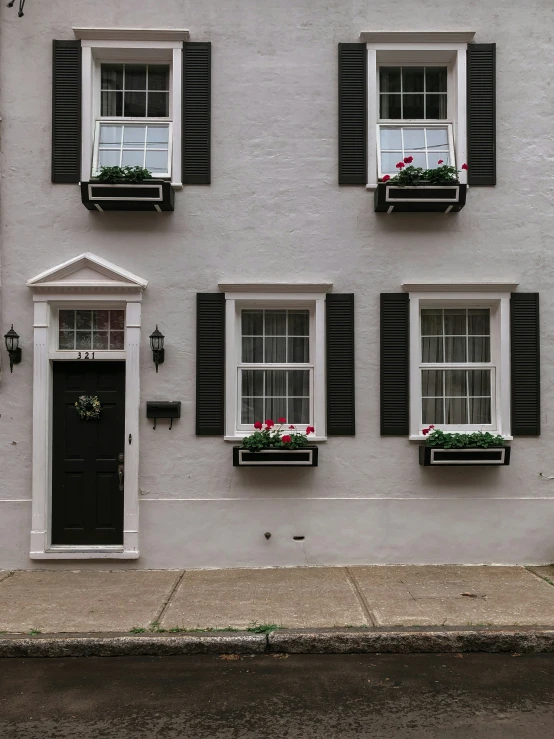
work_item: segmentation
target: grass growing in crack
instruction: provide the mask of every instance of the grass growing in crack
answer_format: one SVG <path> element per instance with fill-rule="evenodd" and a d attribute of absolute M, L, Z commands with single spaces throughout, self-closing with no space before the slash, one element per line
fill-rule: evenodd
<path fill-rule="evenodd" d="M 28 633 L 32 636 L 39 635 L 42 633 L 40 630 L 32 629 L 30 629 Z"/>
<path fill-rule="evenodd" d="M 261 624 L 255 621 L 253 621 L 246 629 L 247 632 L 261 634 L 267 634 L 272 632 L 280 628 L 275 624 Z"/>
<path fill-rule="evenodd" d="M 136 634 L 145 633 L 146 631 L 146 629 L 141 627 L 134 627 L 129 630 L 129 633 Z"/>

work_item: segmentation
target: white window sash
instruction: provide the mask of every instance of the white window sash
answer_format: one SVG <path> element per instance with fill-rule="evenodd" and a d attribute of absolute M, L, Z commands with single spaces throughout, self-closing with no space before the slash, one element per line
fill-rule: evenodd
<path fill-rule="evenodd" d="M 312 441 L 326 439 L 325 350 L 325 294 L 296 294 L 291 292 L 290 295 L 260 294 L 240 294 L 226 293 L 226 406 L 225 439 L 232 441 L 240 440 L 254 431 L 253 424 L 241 424 L 241 371 L 245 369 L 252 370 L 310 370 L 310 424 L 305 424 L 294 424 L 299 431 L 304 431 L 308 425 L 315 427 L 315 433 L 308 438 Z M 242 345 L 241 310 L 256 309 L 301 309 L 310 311 L 310 363 L 242 363 Z"/>
<path fill-rule="evenodd" d="M 98 165 L 99 152 L 100 144 L 99 140 L 100 136 L 100 127 L 102 124 L 119 125 L 124 125 L 129 124 L 146 126 L 152 124 L 165 124 L 168 128 L 168 171 L 161 173 L 152 173 L 152 178 L 167 178 L 171 176 L 172 157 L 173 135 L 172 123 L 167 119 L 153 119 L 143 118 L 139 119 L 133 118 L 103 118 L 96 121 L 94 140 L 92 171 L 93 176 L 97 175 L 99 170 Z M 137 147 L 136 151 L 144 151 L 144 160 L 145 162 L 147 149 L 141 149 Z M 158 149 L 149 149 L 149 151 L 166 151 L 165 147 Z M 119 152 L 123 150 L 124 146 L 122 142 Z M 132 150 L 133 147 L 127 145 L 127 150 Z M 111 151 L 118 151 L 116 148 Z"/>
<path fill-rule="evenodd" d="M 452 166 L 456 166 L 455 151 L 453 135 L 453 125 L 447 121 L 429 123 L 425 121 L 418 123 L 410 121 L 400 121 L 397 119 L 389 121 L 380 121 L 377 125 L 376 141 L 377 149 L 377 157 L 378 177 L 382 178 L 385 173 L 382 169 L 381 142 L 380 131 L 381 127 L 392 128 L 390 127 L 407 128 L 447 128 L 448 134 L 448 141 L 450 164 Z M 400 160 L 404 156 L 399 152 Z"/>
<path fill-rule="evenodd" d="M 488 369 L 492 370 L 491 383 L 491 424 L 477 425 L 468 424 L 461 425 L 435 424 L 438 428 L 452 432 L 468 432 L 481 430 L 499 434 L 507 439 L 511 439 L 510 401 L 510 293 L 465 293 L 452 291 L 443 293 L 410 293 L 410 439 L 419 440 L 426 438 L 422 435 L 422 388 L 421 373 L 423 369 L 453 369 L 470 370 Z M 421 308 L 438 308 L 489 308 L 491 312 L 490 319 L 490 336 L 491 362 L 459 363 L 422 363 L 421 358 Z"/>

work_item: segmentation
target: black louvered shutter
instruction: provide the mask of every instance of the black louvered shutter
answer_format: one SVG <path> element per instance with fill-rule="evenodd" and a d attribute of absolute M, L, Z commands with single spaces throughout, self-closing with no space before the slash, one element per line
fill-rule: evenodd
<path fill-rule="evenodd" d="M 409 387 L 410 383 L 409 370 L 409 295 L 405 293 L 382 293 L 380 311 L 380 351 L 381 355 L 380 376 L 381 435 L 403 436 L 409 434 Z"/>
<path fill-rule="evenodd" d="M 496 44 L 469 44 L 467 60 L 467 106 L 468 180 L 469 186 L 496 185 Z"/>
<path fill-rule="evenodd" d="M 224 436 L 225 406 L 225 298 L 224 293 L 198 293 L 197 297 L 196 398 L 196 434 L 204 436 Z"/>
<path fill-rule="evenodd" d="M 338 98 L 339 104 L 339 175 L 338 180 L 340 185 L 366 185 L 367 181 L 367 82 L 366 43 L 340 43 L 339 48 Z"/>
<path fill-rule="evenodd" d="M 540 435 L 540 336 L 539 313 L 539 295 L 535 293 L 512 293 L 511 298 L 511 385 L 512 435 L 531 436 Z"/>
<path fill-rule="evenodd" d="M 53 40 L 52 97 L 52 145 L 51 180 L 55 183 L 78 183 L 80 179 L 81 145 L 81 40 Z"/>
<path fill-rule="evenodd" d="M 211 42 L 185 42 L 183 50 L 183 141 L 182 145 L 183 159 L 183 183 L 206 185 L 211 184 Z"/>
<path fill-rule="evenodd" d="M 345 294 L 329 293 L 326 297 L 326 360 L 327 382 L 327 435 L 346 436 L 355 435 L 355 378 L 354 355 L 354 294 Z"/>

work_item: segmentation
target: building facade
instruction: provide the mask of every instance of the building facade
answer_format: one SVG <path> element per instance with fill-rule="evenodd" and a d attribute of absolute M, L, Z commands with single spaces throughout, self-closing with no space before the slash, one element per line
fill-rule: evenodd
<path fill-rule="evenodd" d="M 196 3 L 178 0 L 152 5 L 124 0 L 100 3 L 28 0 L 23 16 L 2 7 L 1 82 L 1 322 L 13 352 L 2 347 L 0 386 L 0 568 L 89 567 L 170 568 L 411 563 L 548 563 L 554 559 L 554 494 L 552 366 L 553 191 L 550 178 L 552 99 L 547 83 L 552 66 L 551 6 L 544 0 L 516 3 L 399 2 L 378 7 L 363 1 Z M 429 426 L 448 432 L 500 434 L 506 446 L 459 466 L 450 452 L 440 465 L 419 463 Z M 309 436 L 309 449 L 293 460 L 233 452 L 258 423 L 281 418 Z M 457 178 L 398 188 L 394 176 L 411 165 L 426 170 L 454 166 Z M 151 174 L 142 182 L 97 179 L 102 167 L 145 167 Z"/>

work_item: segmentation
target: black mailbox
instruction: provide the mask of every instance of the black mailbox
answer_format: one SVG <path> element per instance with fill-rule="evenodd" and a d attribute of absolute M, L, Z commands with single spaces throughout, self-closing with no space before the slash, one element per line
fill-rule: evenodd
<path fill-rule="evenodd" d="M 153 428 L 156 429 L 156 424 L 158 419 L 170 419 L 169 429 L 171 430 L 173 421 L 176 418 L 180 418 L 181 414 L 181 401 L 147 401 L 147 418 L 154 418 L 154 424 Z"/>

